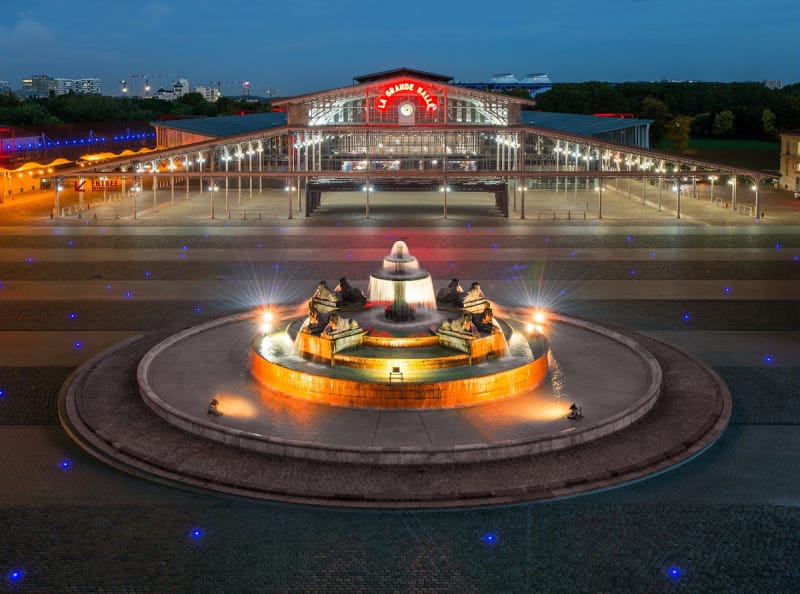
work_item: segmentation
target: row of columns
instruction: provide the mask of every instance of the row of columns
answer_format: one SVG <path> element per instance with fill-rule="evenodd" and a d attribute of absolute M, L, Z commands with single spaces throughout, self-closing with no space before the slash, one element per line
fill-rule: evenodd
<path fill-rule="evenodd" d="M 295 176 L 293 184 L 288 184 L 285 189 L 287 193 L 288 219 L 293 218 L 293 191 L 297 204 L 298 213 L 302 208 L 302 199 L 303 177 Z M 682 176 L 658 176 L 658 210 L 661 211 L 663 180 L 674 179 L 676 187 L 676 216 L 681 219 Z M 214 168 L 212 159 L 209 165 L 209 205 L 211 219 L 215 218 L 214 194 L 219 191 L 214 182 Z M 516 178 L 517 187 L 521 189 L 521 205 L 520 218 L 525 219 L 525 194 L 528 176 L 521 176 Z M 365 217 L 369 218 L 371 186 L 370 178 L 366 176 L 364 189 L 365 195 Z M 137 206 L 136 195 L 142 188 L 138 177 L 133 177 L 133 219 L 137 218 Z M 57 217 L 60 213 L 60 193 L 63 189 L 58 178 L 55 185 L 54 211 Z M 447 218 L 447 208 L 448 190 L 447 177 L 443 177 L 441 191 L 443 195 L 443 218 Z M 596 177 L 599 200 L 598 217 L 602 219 L 602 196 L 605 177 Z M 731 188 L 730 200 L 732 208 L 736 208 L 738 181 L 733 177 L 730 184 Z M 755 198 L 754 210 L 757 218 L 760 212 L 758 185 L 762 181 L 758 177 L 754 186 Z M 152 189 L 153 193 L 153 208 L 157 208 L 158 175 L 153 175 Z M 642 204 L 646 204 L 647 181 L 654 178 L 650 175 L 643 175 L 642 180 Z M 228 163 L 226 159 L 225 192 L 225 211 L 229 211 L 228 180 Z M 175 204 L 175 175 L 170 175 L 170 203 Z M 716 176 L 710 176 L 710 199 L 713 203 Z M 585 184 L 586 200 L 588 205 L 589 180 L 591 176 L 585 176 Z M 126 194 L 126 177 L 121 178 L 122 195 Z M 569 176 L 574 178 L 575 197 L 577 201 L 578 176 Z M 85 205 L 82 191 L 79 195 L 79 208 L 83 209 Z M 77 183 L 80 188 L 86 181 L 86 176 L 80 176 Z M 628 176 L 628 196 L 632 197 L 630 183 L 632 177 Z M 693 192 L 696 197 L 696 178 L 692 178 Z M 557 195 L 559 190 L 558 181 L 560 176 L 555 176 L 556 181 L 555 190 Z M 239 205 L 241 201 L 241 177 L 238 189 Z M 249 176 L 250 195 L 252 198 L 252 176 Z M 262 179 L 259 177 L 259 193 L 263 192 Z M 615 178 L 615 190 L 619 192 L 618 182 L 620 178 Z M 189 185 L 187 177 L 186 196 L 188 200 Z M 199 163 L 201 173 L 204 160 L 200 158 Z M 198 181 L 202 192 L 203 177 Z M 565 195 L 567 188 L 566 175 L 564 185 Z M 533 177 L 540 178 L 541 174 Z"/>

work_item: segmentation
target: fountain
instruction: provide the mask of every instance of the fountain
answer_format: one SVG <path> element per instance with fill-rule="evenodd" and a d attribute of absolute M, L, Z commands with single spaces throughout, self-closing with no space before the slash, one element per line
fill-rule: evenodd
<path fill-rule="evenodd" d="M 268 391 L 322 403 L 352 407 L 422 409 L 470 405 L 516 395 L 537 387 L 548 375 L 548 345 L 539 328 L 521 328 L 508 321 L 496 318 L 491 305 L 476 281 L 468 291 L 457 290 L 457 299 L 451 299 L 447 289 L 440 289 L 438 301 L 430 274 L 422 268 L 403 241 L 396 241 L 381 268 L 371 274 L 367 298 L 343 278 L 333 292 L 322 280 L 308 304 L 308 316 L 289 321 L 282 331 L 261 333 L 253 342 L 250 358 L 251 373 Z"/>
<path fill-rule="evenodd" d="M 371 279 L 367 296 L 343 277 L 333 290 L 322 280 L 304 309 L 268 322 L 253 340 L 255 311 L 243 312 L 204 322 L 167 336 L 164 332 L 126 342 L 83 365 L 64 393 L 60 413 L 89 450 L 121 467 L 204 488 L 279 501 L 379 507 L 435 507 L 521 501 L 557 497 L 636 480 L 694 456 L 715 440 L 730 419 L 730 395 L 715 373 L 666 345 L 588 321 L 554 314 L 541 321 L 528 306 L 494 306 L 477 281 L 464 291 L 456 278 L 433 295 L 433 283 L 404 244 L 396 244 Z M 136 389 L 127 388 L 135 365 Z"/>

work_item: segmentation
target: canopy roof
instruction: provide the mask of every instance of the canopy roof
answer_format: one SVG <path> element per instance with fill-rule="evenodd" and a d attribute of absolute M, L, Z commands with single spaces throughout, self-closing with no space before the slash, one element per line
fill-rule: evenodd
<path fill-rule="evenodd" d="M 642 125 L 652 124 L 653 120 L 646 119 L 605 117 L 589 115 L 552 112 L 530 111 L 521 111 L 520 123 L 584 136 L 591 136 Z"/>
<path fill-rule="evenodd" d="M 453 80 L 452 76 L 433 73 L 406 67 L 398 68 L 359 76 L 352 79 L 359 84 L 369 83 L 389 78 L 405 76 L 430 80 L 446 84 Z"/>
<path fill-rule="evenodd" d="M 157 126 L 184 131 L 215 138 L 221 138 L 260 131 L 267 129 L 286 125 L 286 114 L 282 112 L 263 113 L 212 117 L 208 118 L 189 118 L 181 120 L 172 120 L 155 122 L 151 123 Z"/>

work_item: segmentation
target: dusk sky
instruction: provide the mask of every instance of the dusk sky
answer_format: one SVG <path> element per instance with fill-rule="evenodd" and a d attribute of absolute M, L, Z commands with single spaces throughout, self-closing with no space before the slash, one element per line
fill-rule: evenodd
<path fill-rule="evenodd" d="M 155 89 L 182 75 L 192 86 L 222 83 L 223 94 L 238 94 L 242 80 L 251 82 L 251 94 L 262 95 L 269 89 L 282 96 L 351 85 L 353 76 L 405 66 L 450 75 L 461 81 L 483 81 L 498 73 L 548 73 L 553 82 L 662 80 L 757 81 L 778 79 L 787 84 L 800 81 L 800 1 L 794 0 L 628 0 L 536 2 L 529 0 L 439 2 L 408 0 L 389 2 L 338 0 L 297 0 L 279 3 L 237 0 L 119 1 L 3 0 L 0 24 L 0 79 L 19 89 L 22 78 L 37 74 L 68 78 L 99 77 L 105 94 L 119 94 L 119 81 L 126 78 L 134 95 L 147 73 Z"/>

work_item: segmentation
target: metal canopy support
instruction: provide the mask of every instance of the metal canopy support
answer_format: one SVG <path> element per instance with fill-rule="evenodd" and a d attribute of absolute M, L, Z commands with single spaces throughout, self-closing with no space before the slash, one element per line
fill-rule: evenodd
<path fill-rule="evenodd" d="M 447 185 L 447 179 L 445 176 L 443 179 L 443 218 L 446 219 L 447 217 L 447 194 L 448 190 Z"/>
<path fill-rule="evenodd" d="M 760 211 L 759 200 L 759 186 L 762 178 L 756 178 L 755 181 L 754 192 L 755 190 L 755 218 L 758 219 L 761 217 Z"/>
<path fill-rule="evenodd" d="M 370 180 L 368 176 L 366 179 L 366 185 L 364 189 L 365 191 L 365 218 L 369 219 L 369 211 L 370 189 Z"/>

